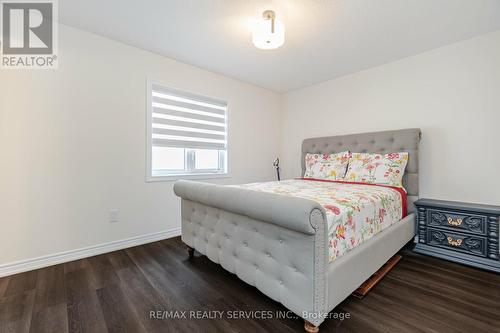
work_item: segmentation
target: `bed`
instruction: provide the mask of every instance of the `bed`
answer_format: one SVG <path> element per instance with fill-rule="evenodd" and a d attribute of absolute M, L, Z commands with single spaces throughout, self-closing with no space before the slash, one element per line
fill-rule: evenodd
<path fill-rule="evenodd" d="M 364 241 L 332 257 L 331 240 L 332 226 L 326 206 L 306 195 L 296 196 L 280 192 L 282 187 L 288 184 L 293 189 L 297 186 L 313 186 L 311 180 L 297 179 L 280 184 L 269 183 L 262 188 L 253 184 L 238 186 L 225 186 L 182 180 L 175 182 L 174 191 L 181 199 L 181 213 L 182 241 L 188 246 L 191 257 L 194 249 L 283 305 L 305 320 L 305 329 L 309 332 L 318 332 L 320 325 L 334 308 L 355 290 L 408 242 L 415 236 L 414 202 L 418 197 L 418 150 L 421 133 L 419 129 L 404 129 L 400 130 L 306 139 L 302 145 L 302 176 L 305 171 L 305 157 L 307 153 L 329 154 L 349 150 L 353 152 L 386 153 L 404 151 L 410 154 L 403 179 L 403 185 L 406 191 L 404 217 L 390 224 Z M 333 184 L 324 183 L 330 190 Z"/>

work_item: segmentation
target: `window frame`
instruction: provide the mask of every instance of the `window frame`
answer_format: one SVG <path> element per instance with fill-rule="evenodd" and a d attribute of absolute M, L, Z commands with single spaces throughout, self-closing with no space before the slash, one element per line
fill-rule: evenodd
<path fill-rule="evenodd" d="M 147 105 L 146 112 L 146 133 L 147 137 L 146 144 L 146 182 L 174 181 L 180 179 L 201 179 L 224 178 L 230 177 L 229 168 L 229 102 L 224 101 L 226 104 L 226 150 L 219 150 L 219 165 L 224 165 L 225 169 L 194 169 L 195 159 L 195 149 L 186 148 L 185 157 L 185 165 L 186 169 L 180 170 L 170 170 L 170 172 L 153 172 L 152 165 L 152 103 L 152 98 L 151 94 L 153 84 L 160 85 L 167 89 L 187 94 L 192 94 L 199 97 L 204 97 L 208 99 L 215 99 L 195 92 L 180 90 L 171 87 L 163 82 L 153 79 L 147 78 L 146 91 L 146 101 Z M 225 151 L 225 154 L 221 154 L 220 151 Z M 193 166 L 192 170 L 187 166 Z"/>

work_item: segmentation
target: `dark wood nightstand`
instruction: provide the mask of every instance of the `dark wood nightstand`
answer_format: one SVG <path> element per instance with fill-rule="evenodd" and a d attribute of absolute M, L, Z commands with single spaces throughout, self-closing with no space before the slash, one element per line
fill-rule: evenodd
<path fill-rule="evenodd" d="M 415 202 L 417 213 L 417 229 L 416 244 L 414 251 L 420 253 L 500 273 L 499 236 L 499 226 L 500 206 L 496 206 L 437 200 L 427 199 L 420 199 Z"/>

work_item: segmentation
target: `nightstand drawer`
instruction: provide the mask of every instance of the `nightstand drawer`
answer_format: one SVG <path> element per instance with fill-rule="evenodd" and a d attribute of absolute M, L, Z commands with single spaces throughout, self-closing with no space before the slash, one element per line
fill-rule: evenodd
<path fill-rule="evenodd" d="M 472 233 L 486 236 L 487 232 L 487 216 L 472 214 L 459 213 L 436 209 L 428 209 L 427 214 L 427 219 L 426 224 L 430 227 L 437 227 L 457 231 L 469 232 Z"/>
<path fill-rule="evenodd" d="M 500 254 L 499 247 L 500 241 L 499 234 L 500 206 L 438 200 L 432 199 L 420 199 L 415 202 L 417 215 L 416 222 L 417 230 L 416 243 L 414 251 L 444 259 L 500 273 Z"/>
<path fill-rule="evenodd" d="M 434 246 L 469 254 L 483 257 L 487 257 L 487 238 L 463 233 L 452 232 L 446 230 L 431 228 L 427 228 L 427 245 Z"/>

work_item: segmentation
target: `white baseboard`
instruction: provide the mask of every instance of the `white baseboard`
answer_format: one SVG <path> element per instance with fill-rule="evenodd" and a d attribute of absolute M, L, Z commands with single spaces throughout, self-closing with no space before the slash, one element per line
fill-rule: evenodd
<path fill-rule="evenodd" d="M 45 267 L 71 261 L 131 247 L 174 237 L 181 235 L 181 227 L 173 229 L 145 235 L 125 239 L 88 247 L 53 254 L 30 259 L 23 260 L 0 265 L 0 277 L 11 275 Z"/>

